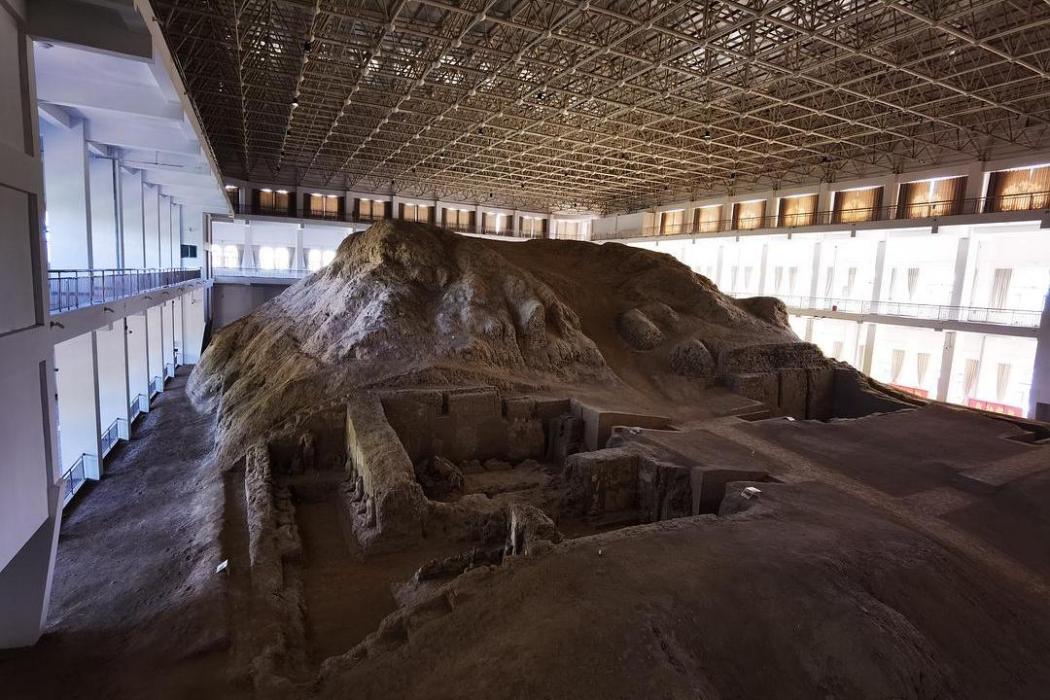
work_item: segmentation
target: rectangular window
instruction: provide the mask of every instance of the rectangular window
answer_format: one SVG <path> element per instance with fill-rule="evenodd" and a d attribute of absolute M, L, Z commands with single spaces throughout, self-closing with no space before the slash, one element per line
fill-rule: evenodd
<path fill-rule="evenodd" d="M 701 233 L 716 232 L 721 231 L 722 205 L 712 205 L 694 209 L 693 220 L 694 230 Z"/>
<path fill-rule="evenodd" d="M 445 208 L 443 213 L 444 221 L 444 226 L 452 230 L 474 232 L 475 212 L 472 210 Z"/>
<path fill-rule="evenodd" d="M 781 198 L 778 222 L 778 226 L 783 227 L 805 226 L 815 224 L 818 199 L 818 194 L 810 194 Z"/>
<path fill-rule="evenodd" d="M 682 209 L 662 212 L 660 216 L 660 224 L 659 235 L 672 235 L 686 232 L 684 221 L 685 211 Z"/>
<path fill-rule="evenodd" d="M 307 217 L 329 219 L 337 220 L 342 218 L 343 202 L 343 197 L 331 194 L 312 193 L 304 195 L 304 208 L 303 215 Z"/>
<path fill-rule="evenodd" d="M 385 200 L 362 198 L 358 199 L 358 219 L 362 221 L 376 221 L 388 218 L 387 215 L 389 202 Z"/>
<path fill-rule="evenodd" d="M 985 210 L 990 212 L 1005 211 L 1018 211 L 1050 208 L 1050 164 L 1042 166 L 990 173 Z"/>
<path fill-rule="evenodd" d="M 852 223 L 879 220 L 883 188 L 877 187 L 840 191 L 835 193 L 833 212 L 833 223 Z"/>
<path fill-rule="evenodd" d="M 1000 309 L 1005 308 L 1008 296 L 1012 273 L 1012 268 L 999 268 L 994 270 L 992 285 L 990 290 L 989 303 L 990 308 Z"/>
<path fill-rule="evenodd" d="M 734 205 L 733 228 L 740 230 L 748 230 L 760 228 L 764 225 L 765 210 L 766 200 L 756 200 L 747 202 L 738 202 Z"/>
<path fill-rule="evenodd" d="M 898 199 L 897 218 L 908 219 L 943 216 L 961 213 L 967 181 L 965 176 L 951 178 L 933 179 L 902 184 Z"/>
<path fill-rule="evenodd" d="M 426 205 L 411 204 L 401 203 L 401 217 L 403 220 L 427 223 L 432 223 L 432 213 L 433 207 Z"/>
<path fill-rule="evenodd" d="M 533 238 L 541 238 L 543 235 L 543 219 L 536 217 L 526 217 L 524 216 L 519 218 L 519 227 L 518 234 L 520 237 Z"/>

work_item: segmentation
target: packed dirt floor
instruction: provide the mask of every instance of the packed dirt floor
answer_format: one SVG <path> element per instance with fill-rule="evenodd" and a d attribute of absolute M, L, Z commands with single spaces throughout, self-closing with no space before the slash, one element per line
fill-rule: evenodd
<path fill-rule="evenodd" d="M 213 441 L 212 418 L 193 413 L 184 389 L 190 368 L 182 367 L 155 400 L 150 412 L 135 422 L 131 441 L 119 444 L 107 458 L 104 479 L 84 487 L 64 514 L 55 569 L 49 618 L 43 639 L 32 649 L 0 652 L 0 697 L 7 699 L 248 697 L 227 682 L 226 665 L 229 640 L 224 585 L 214 569 L 222 559 L 219 537 L 223 505 L 222 478 L 209 459 Z"/>

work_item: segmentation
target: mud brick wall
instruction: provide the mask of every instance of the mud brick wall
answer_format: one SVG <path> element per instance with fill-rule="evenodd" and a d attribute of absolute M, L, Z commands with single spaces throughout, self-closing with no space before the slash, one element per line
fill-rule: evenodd
<path fill-rule="evenodd" d="M 348 464 L 352 476 L 359 477 L 365 495 L 367 516 L 360 526 L 358 536 L 363 544 L 371 544 L 379 540 L 392 542 L 417 539 L 422 536 L 426 512 L 426 499 L 421 488 L 415 479 L 413 465 L 395 432 L 388 422 L 379 398 L 374 396 L 362 396 L 347 405 L 346 438 Z"/>
<path fill-rule="evenodd" d="M 454 462 L 474 459 L 500 458 L 514 461 L 530 458 L 543 460 L 546 450 L 546 422 L 570 410 L 569 400 L 520 396 L 504 398 L 493 386 L 457 390 L 408 390 L 387 392 L 382 395 L 382 404 L 387 420 L 399 438 L 411 464 L 438 454 Z"/>

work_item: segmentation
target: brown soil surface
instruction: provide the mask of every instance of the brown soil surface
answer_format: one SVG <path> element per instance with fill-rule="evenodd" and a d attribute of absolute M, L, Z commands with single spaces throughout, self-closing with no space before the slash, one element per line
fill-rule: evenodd
<path fill-rule="evenodd" d="M 135 422 L 132 441 L 118 446 L 107 460 L 104 477 L 97 484 L 85 486 L 65 513 L 56 561 L 50 613 L 44 638 L 32 649 L 4 652 L 0 658 L 0 695 L 6 699 L 242 697 L 241 693 L 227 682 L 229 634 L 223 577 L 214 572 L 222 557 L 218 540 L 223 514 L 222 477 L 207 458 L 212 448 L 212 417 L 194 414 L 184 390 L 188 368 L 181 368 L 148 414 Z"/>

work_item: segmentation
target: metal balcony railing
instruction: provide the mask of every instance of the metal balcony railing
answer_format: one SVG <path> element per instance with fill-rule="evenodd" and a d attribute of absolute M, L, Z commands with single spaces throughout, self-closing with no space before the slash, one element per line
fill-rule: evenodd
<path fill-rule="evenodd" d="M 652 226 L 609 232 L 594 231 L 591 240 L 610 240 L 680 235 L 707 234 L 760 229 L 791 229 L 806 226 L 835 224 L 848 225 L 857 223 L 902 220 L 918 220 L 937 217 L 1018 211 L 1050 211 L 1050 191 L 991 197 L 968 198 L 959 200 L 848 209 L 827 210 L 756 217 L 731 217 L 699 222 L 692 221 L 669 225 L 658 223 Z M 724 208 L 731 211 L 732 205 L 726 204 Z"/>
<path fill-rule="evenodd" d="M 101 456 L 104 457 L 113 449 L 121 438 L 121 425 L 125 420 L 121 418 L 117 418 L 107 429 L 100 438 Z"/>
<path fill-rule="evenodd" d="M 71 501 L 73 497 L 86 481 L 87 466 L 86 462 L 95 459 L 94 456 L 85 453 L 79 456 L 72 466 L 63 473 L 63 478 L 66 479 L 65 489 L 63 497 L 63 508 Z"/>
<path fill-rule="evenodd" d="M 212 271 L 215 277 L 229 276 L 246 277 L 254 277 L 284 279 L 299 279 L 315 272 L 314 270 L 304 269 L 281 269 L 250 267 L 238 267 L 234 268 L 226 267 L 217 267 Z"/>
<path fill-rule="evenodd" d="M 129 419 L 133 421 L 138 415 L 148 412 L 149 404 L 148 397 L 143 394 L 139 394 L 133 397 L 129 405 Z"/>
<path fill-rule="evenodd" d="M 49 307 L 52 314 L 100 304 L 128 297 L 151 290 L 169 286 L 201 277 L 200 270 L 176 269 L 99 269 L 95 270 L 48 270 Z"/>
<path fill-rule="evenodd" d="M 789 308 L 807 311 L 828 311 L 848 313 L 894 316 L 943 321 L 955 321 L 1019 327 L 1038 328 L 1041 320 L 1042 310 L 1003 309 L 984 307 L 956 306 L 892 301 L 878 301 L 844 298 L 789 295 L 773 295 L 781 299 Z"/>

